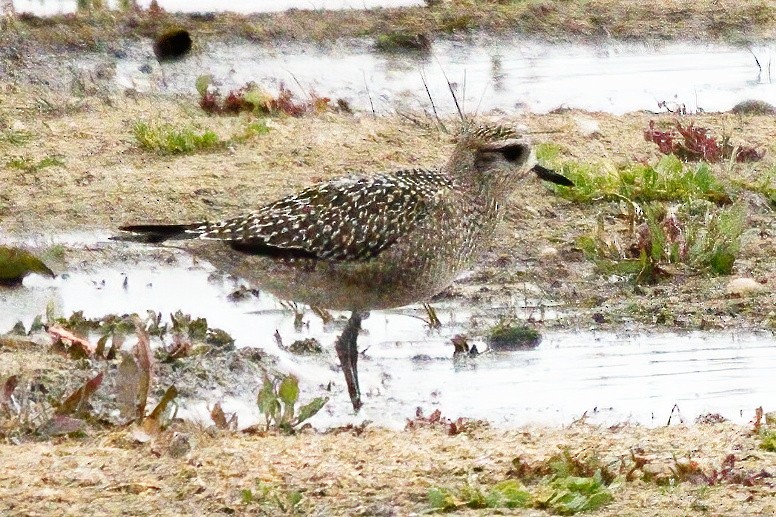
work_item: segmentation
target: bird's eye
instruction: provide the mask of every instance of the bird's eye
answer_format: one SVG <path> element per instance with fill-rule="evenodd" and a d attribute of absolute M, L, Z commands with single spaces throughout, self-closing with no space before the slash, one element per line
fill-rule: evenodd
<path fill-rule="evenodd" d="M 524 157 L 527 156 L 528 150 L 527 146 L 520 144 L 512 144 L 514 145 L 505 146 L 499 150 L 506 160 L 510 162 L 515 162 L 524 161 Z"/>

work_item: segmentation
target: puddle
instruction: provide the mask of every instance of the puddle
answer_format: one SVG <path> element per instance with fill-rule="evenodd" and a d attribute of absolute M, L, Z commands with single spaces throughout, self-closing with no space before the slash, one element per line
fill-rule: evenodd
<path fill-rule="evenodd" d="M 422 0 L 277 0 L 258 2 L 254 0 L 233 0 L 226 2 L 219 0 L 198 0 L 194 2 L 182 0 L 156 0 L 159 6 L 169 12 L 197 13 L 214 12 L 233 12 L 243 14 L 279 12 L 291 9 L 314 10 L 366 9 L 379 7 L 388 8 L 425 5 Z M 74 13 L 78 11 L 78 0 L 13 0 L 14 9 L 18 13 L 30 13 L 40 16 L 47 16 Z M 151 0 L 140 0 L 135 3 L 142 9 L 146 9 L 151 5 Z M 108 0 L 107 5 L 112 9 L 117 9 L 119 2 L 115 0 Z"/>
<path fill-rule="evenodd" d="M 460 416 L 486 419 L 498 426 L 510 427 L 530 423 L 566 425 L 586 414 L 591 422 L 612 424 L 628 420 L 652 426 L 666 425 L 675 403 L 685 421 L 692 422 L 696 416 L 712 412 L 741 423 L 749 422 L 756 407 L 776 401 L 774 338 L 770 333 L 751 334 L 709 333 L 625 335 L 578 331 L 547 332 L 541 345 L 532 351 L 485 354 L 457 365 L 452 361 L 451 337 L 470 327 L 471 316 L 493 311 L 490 307 L 462 306 L 459 302 L 434 304 L 444 328 L 432 332 L 420 318 L 418 308 L 373 312 L 364 323 L 365 332 L 359 339 L 360 348 L 367 351 L 359 363 L 365 405 L 360 415 L 353 416 L 332 344 L 340 330 L 323 326 L 321 319 L 306 312 L 304 329 L 294 329 L 293 314 L 267 294 L 234 303 L 226 298 L 239 284 L 203 264 L 196 264 L 180 252 L 170 265 L 150 260 L 71 271 L 55 279 L 28 276 L 24 289 L 0 291 L 0 331 L 8 330 L 19 319 L 27 325 L 51 303 L 64 315 L 81 309 L 86 317 L 99 317 L 109 313 L 157 311 L 167 315 L 178 310 L 208 319 L 209 326 L 225 329 L 236 339 L 237 346 L 256 346 L 279 358 L 279 369 L 299 375 L 304 396 L 323 395 L 322 387 L 334 382 L 331 401 L 312 423 L 322 428 L 367 419 L 388 427 L 402 427 L 418 406 L 428 414 L 437 408 L 450 419 Z M 297 339 L 316 337 L 326 350 L 322 357 L 296 357 L 280 349 L 274 339 L 276 329 L 286 345 Z M 222 401 L 226 411 L 239 411 L 241 426 L 259 420 L 252 393 Z M 207 418 L 206 402 L 189 402 L 184 413 L 191 418 Z M 75 242 L 78 236 L 64 236 L 60 241 Z M 90 243 L 90 250 L 101 243 Z"/>
<path fill-rule="evenodd" d="M 162 74 L 152 55 L 150 42 L 122 48 L 122 59 L 91 56 L 78 58 L 75 67 L 87 71 L 105 65 L 107 59 L 116 63 L 115 83 L 122 88 L 196 95 L 195 82 L 200 74 L 212 74 L 223 93 L 252 81 L 275 90 L 281 82 L 304 98 L 310 90 L 333 99 L 342 98 L 359 110 L 392 113 L 399 109 L 432 111 L 424 83 L 424 78 L 439 114 L 450 115 L 457 113 L 446 79 L 451 80 L 466 113 L 512 113 L 526 110 L 541 113 L 564 107 L 618 113 L 641 110 L 662 111 L 657 104 L 666 100 L 672 107 L 682 103 L 688 111 L 726 111 L 742 100 L 759 99 L 776 105 L 776 87 L 767 71 L 774 48 L 754 49 L 765 72 L 759 71 L 752 53 L 745 49 L 713 45 L 674 43 L 657 46 L 641 44 L 609 43 L 598 46 L 582 45 L 557 45 L 519 40 L 506 43 L 436 41 L 431 55 L 373 53 L 370 40 L 350 41 L 323 47 L 291 45 L 277 50 L 251 44 L 214 44 L 186 61 L 164 65 Z M 72 72 L 64 71 L 64 77 L 72 77 Z"/>

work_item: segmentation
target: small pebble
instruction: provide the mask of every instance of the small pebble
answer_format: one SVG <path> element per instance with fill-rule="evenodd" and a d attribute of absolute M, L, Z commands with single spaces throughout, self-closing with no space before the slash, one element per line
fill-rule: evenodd
<path fill-rule="evenodd" d="M 751 278 L 740 277 L 732 279 L 727 285 L 726 290 L 727 294 L 734 296 L 747 296 L 762 293 L 769 291 L 768 287 Z"/>
<path fill-rule="evenodd" d="M 544 246 L 540 251 L 540 256 L 544 259 L 548 259 L 556 257 L 558 254 L 558 250 L 555 248 L 551 246 Z"/>

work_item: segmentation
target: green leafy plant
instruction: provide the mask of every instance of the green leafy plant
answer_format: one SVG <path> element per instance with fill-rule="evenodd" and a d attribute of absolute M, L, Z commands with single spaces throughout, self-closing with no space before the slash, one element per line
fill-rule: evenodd
<path fill-rule="evenodd" d="M 631 202 L 670 201 L 685 201 L 695 199 L 703 199 L 721 204 L 730 202 L 730 197 L 725 187 L 715 177 L 711 168 L 707 163 L 686 164 L 673 155 L 664 156 L 655 166 L 643 164 L 629 164 L 617 166 L 610 162 L 594 164 L 560 160 L 560 147 L 553 144 L 542 144 L 537 147 L 537 157 L 540 162 L 556 170 L 574 182 L 574 188 L 549 185 L 559 196 L 577 202 L 586 202 L 623 200 Z"/>
<path fill-rule="evenodd" d="M 581 512 L 595 510 L 612 501 L 614 496 L 604 482 L 600 471 L 597 471 L 592 477 L 586 477 L 566 475 L 557 475 L 544 487 L 540 491 L 535 500 L 535 507 L 544 508 L 561 515 L 571 515 Z"/>
<path fill-rule="evenodd" d="M 170 124 L 151 124 L 144 122 L 137 122 L 132 129 L 138 144 L 145 149 L 157 152 L 161 154 L 186 154 L 201 150 L 211 150 L 223 147 L 225 143 L 213 131 L 209 130 L 198 132 L 191 128 L 183 127 L 176 127 Z"/>
<path fill-rule="evenodd" d="M 493 508 L 523 508 L 529 505 L 532 496 L 525 487 L 518 480 L 510 479 L 498 483 L 485 492 L 478 488 L 470 485 L 465 485 L 454 491 L 446 488 L 432 488 L 428 493 L 428 501 L 432 511 L 443 512 L 453 511 L 464 507 L 474 509 Z"/>
<path fill-rule="evenodd" d="M 623 238 L 612 236 L 605 231 L 603 219 L 599 219 L 599 225 L 595 234 L 582 236 L 577 242 L 578 246 L 603 274 L 613 274 L 632 277 L 637 284 L 655 282 L 667 273 L 668 264 L 680 265 L 692 272 L 703 272 L 715 275 L 727 275 L 731 273 L 740 248 L 740 237 L 746 227 L 746 210 L 744 205 L 736 204 L 720 210 L 708 202 L 698 201 L 682 205 L 669 212 L 661 205 L 633 205 L 642 222 L 637 225 L 632 222 L 633 229 Z"/>
<path fill-rule="evenodd" d="M 272 379 L 267 375 L 265 375 L 263 384 L 257 398 L 257 403 L 260 411 L 265 417 L 267 431 L 273 427 L 292 434 L 295 428 L 319 412 L 328 401 L 328 397 L 318 397 L 297 409 L 296 405 L 300 394 L 298 379 L 292 375 L 288 375 L 280 379 Z"/>
<path fill-rule="evenodd" d="M 233 136 L 232 140 L 239 142 L 244 142 L 252 139 L 258 136 L 266 134 L 271 130 L 264 119 L 254 122 L 249 124 L 239 133 Z"/>

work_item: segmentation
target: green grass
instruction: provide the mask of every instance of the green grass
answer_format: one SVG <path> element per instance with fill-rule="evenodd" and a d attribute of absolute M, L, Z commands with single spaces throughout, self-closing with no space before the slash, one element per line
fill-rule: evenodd
<path fill-rule="evenodd" d="M 737 185 L 747 190 L 760 194 L 766 198 L 771 205 L 771 206 L 776 207 L 776 167 L 772 167 L 762 173 L 758 179 L 754 181 L 740 181 L 736 182 Z"/>
<path fill-rule="evenodd" d="M 560 148 L 553 144 L 542 144 L 537 147 L 537 159 L 543 164 L 556 170 L 574 182 L 574 188 L 551 186 L 557 194 L 572 201 L 584 203 L 622 199 L 638 202 L 661 201 L 684 201 L 694 199 L 703 199 L 718 203 L 726 203 L 730 201 L 730 197 L 726 189 L 714 175 L 710 166 L 705 163 L 685 164 L 673 155 L 664 156 L 656 165 L 632 164 L 617 166 L 610 162 L 591 164 L 565 160 L 560 157 Z"/>
<path fill-rule="evenodd" d="M 528 349 L 536 347 L 541 341 L 541 334 L 535 329 L 531 327 L 518 324 L 510 319 L 502 319 L 488 331 L 487 338 L 487 342 L 491 348 L 501 350 L 513 350 Z"/>
<path fill-rule="evenodd" d="M 19 156 L 10 158 L 6 163 L 6 167 L 21 170 L 28 172 L 35 172 L 45 168 L 51 167 L 64 166 L 65 164 L 61 158 L 57 156 L 47 156 L 36 162 L 34 159 L 28 156 Z"/>
<path fill-rule="evenodd" d="M 32 133 L 21 130 L 17 130 L 9 129 L 4 131 L 0 132 L 0 142 L 7 143 L 11 145 L 22 145 L 30 141 L 33 137 Z"/>
<path fill-rule="evenodd" d="M 776 430 L 766 430 L 761 433 L 760 438 L 761 442 L 760 444 L 760 448 L 766 451 L 771 452 L 776 452 Z"/>
<path fill-rule="evenodd" d="M 222 140 L 211 130 L 199 132 L 189 127 L 177 127 L 170 124 L 151 124 L 144 122 L 137 122 L 132 130 L 138 143 L 142 148 L 162 154 L 190 154 L 198 151 L 220 149 L 227 143 Z"/>
<path fill-rule="evenodd" d="M 258 136 L 269 133 L 270 129 L 265 120 L 262 119 L 251 123 L 246 126 L 242 132 L 233 136 L 232 140 L 238 142 L 244 142 L 252 139 Z"/>
<path fill-rule="evenodd" d="M 405 31 L 394 31 L 378 35 L 375 40 L 375 49 L 384 52 L 397 52 L 407 50 L 412 50 L 422 52 L 429 52 L 432 46 L 429 36 L 425 34 L 421 34 Z"/>

